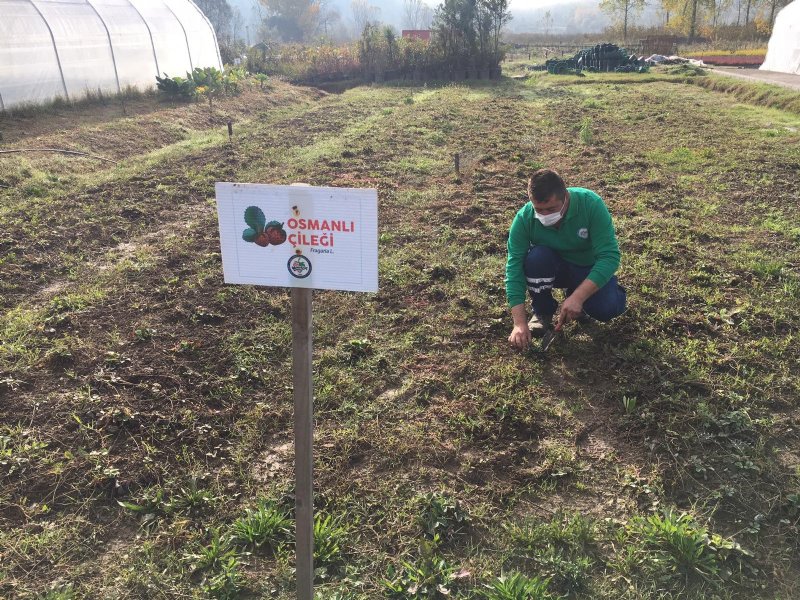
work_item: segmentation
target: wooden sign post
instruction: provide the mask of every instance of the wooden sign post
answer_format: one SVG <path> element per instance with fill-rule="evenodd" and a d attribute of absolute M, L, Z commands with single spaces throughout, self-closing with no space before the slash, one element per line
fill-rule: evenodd
<path fill-rule="evenodd" d="M 312 289 L 293 288 L 291 292 L 292 306 L 293 364 L 294 422 L 295 450 L 295 472 L 296 482 L 295 499 L 296 531 L 296 561 L 297 595 L 298 600 L 313 600 L 313 422 L 312 317 Z"/>
<path fill-rule="evenodd" d="M 312 289 L 323 289 L 374 292 L 378 289 L 377 228 L 377 191 L 372 189 L 330 188 L 303 186 L 279 186 L 256 184 L 217 183 L 216 192 L 225 283 L 290 287 L 292 304 L 293 376 L 296 496 L 296 571 L 298 600 L 313 600 L 313 450 Z"/>

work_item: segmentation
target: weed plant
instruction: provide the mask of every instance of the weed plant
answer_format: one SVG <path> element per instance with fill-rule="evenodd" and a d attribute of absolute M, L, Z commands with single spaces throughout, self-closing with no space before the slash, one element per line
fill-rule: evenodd
<path fill-rule="evenodd" d="M 348 528 L 342 524 L 341 519 L 329 514 L 317 513 L 314 518 L 313 532 L 314 546 L 314 559 L 316 564 L 329 570 L 341 564 L 344 558 L 344 546 L 348 532 Z"/>
<path fill-rule="evenodd" d="M 582 144 L 587 145 L 591 145 L 594 139 L 594 135 L 592 129 L 592 119 L 589 117 L 585 117 L 581 123 L 579 134 L 579 138 Z"/>
<path fill-rule="evenodd" d="M 486 600 L 550 600 L 555 597 L 548 590 L 548 580 L 543 580 L 537 577 L 528 577 L 518 572 L 510 572 L 502 575 L 492 582 L 486 585 L 487 590 L 483 592 Z"/>
<path fill-rule="evenodd" d="M 290 536 L 292 523 L 287 514 L 273 502 L 265 500 L 260 500 L 255 509 L 247 509 L 245 515 L 237 519 L 231 526 L 231 533 L 236 542 L 256 550 L 264 549 L 274 551 L 282 544 L 286 542 Z"/>
<path fill-rule="evenodd" d="M 428 493 L 419 498 L 418 503 L 420 513 L 419 522 L 425 535 L 431 539 L 437 538 L 447 540 L 460 533 L 467 527 L 471 520 L 467 512 L 463 509 L 458 501 L 433 493 Z"/>

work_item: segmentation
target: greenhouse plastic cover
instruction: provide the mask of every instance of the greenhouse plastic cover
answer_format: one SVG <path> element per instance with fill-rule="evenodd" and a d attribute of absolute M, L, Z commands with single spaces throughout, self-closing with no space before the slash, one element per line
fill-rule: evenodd
<path fill-rule="evenodd" d="M 800 75 L 800 0 L 795 0 L 780 11 L 777 16 L 773 28 L 773 32 L 769 42 L 766 58 L 760 69 Z"/>
<path fill-rule="evenodd" d="M 90 92 L 117 93 L 130 86 L 142 89 L 154 87 L 156 75 L 182 76 L 197 67 L 222 67 L 215 33 L 209 21 L 191 0 L 0 0 L 0 111 L 21 105 L 47 102 L 59 97 L 75 101 Z"/>

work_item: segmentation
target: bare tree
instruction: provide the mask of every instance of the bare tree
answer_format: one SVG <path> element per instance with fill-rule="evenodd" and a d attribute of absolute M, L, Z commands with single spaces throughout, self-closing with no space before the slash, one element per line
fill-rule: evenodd
<path fill-rule="evenodd" d="M 544 30 L 545 38 L 548 39 L 549 37 L 551 28 L 553 23 L 553 19 L 551 11 L 547 10 L 544 15 L 543 22 L 544 20 Z"/>
<path fill-rule="evenodd" d="M 732 0 L 713 0 L 712 13 L 712 27 L 715 31 L 722 15 L 731 7 Z"/>
<path fill-rule="evenodd" d="M 378 7 L 370 5 L 368 0 L 352 0 L 350 5 L 351 9 L 353 23 L 355 27 L 357 37 L 361 36 L 368 23 L 376 22 L 379 18 L 380 10 Z"/>
<path fill-rule="evenodd" d="M 233 15 L 231 7 L 226 0 L 197 0 L 196 3 L 198 7 L 208 18 L 215 30 L 218 38 L 223 40 L 227 40 L 230 33 L 231 22 Z"/>
<path fill-rule="evenodd" d="M 417 30 L 422 28 L 422 16 L 423 11 L 426 6 L 422 0 L 404 0 L 403 5 L 403 29 Z"/>
<path fill-rule="evenodd" d="M 341 20 L 341 15 L 339 11 L 336 7 L 331 5 L 330 0 L 320 0 L 319 3 L 320 8 L 319 13 L 319 28 L 320 32 L 325 38 L 329 38 L 329 31 L 333 25 Z"/>
<path fill-rule="evenodd" d="M 770 30 L 774 25 L 776 14 L 779 11 L 789 3 L 789 0 L 770 0 L 769 6 L 770 12 L 769 20 Z"/>
<path fill-rule="evenodd" d="M 622 20 L 623 30 L 623 41 L 627 41 L 627 34 L 629 22 L 633 19 L 634 15 L 641 11 L 645 4 L 645 0 L 601 0 L 600 7 L 603 11 L 615 16 Z"/>
<path fill-rule="evenodd" d="M 244 19 L 241 11 L 237 8 L 233 8 L 230 24 L 233 44 L 235 44 L 240 37 L 242 37 L 245 27 Z"/>
<path fill-rule="evenodd" d="M 424 3 L 421 13 L 420 21 L 419 26 L 420 29 L 431 29 L 434 17 L 434 10 L 428 5 Z"/>

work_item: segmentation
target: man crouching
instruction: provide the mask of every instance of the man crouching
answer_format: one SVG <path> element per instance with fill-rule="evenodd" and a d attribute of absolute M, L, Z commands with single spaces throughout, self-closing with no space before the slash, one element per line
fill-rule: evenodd
<path fill-rule="evenodd" d="M 539 337 L 552 327 L 557 304 L 552 294 L 553 287 L 566 289 L 566 295 L 555 324 L 556 331 L 569 321 L 592 318 L 606 322 L 623 313 L 626 307 L 626 291 L 618 283 L 615 274 L 620 262 L 620 254 L 611 217 L 604 202 L 596 193 L 584 188 L 567 188 L 558 173 L 550 169 L 541 169 L 534 173 L 528 183 L 528 202 L 516 213 L 509 232 L 506 271 L 506 292 L 514 324 L 509 340 L 513 347 L 522 350 L 528 347 L 532 336 Z M 525 306 L 525 292 L 526 286 L 532 298 L 533 317 L 528 323 Z"/>

